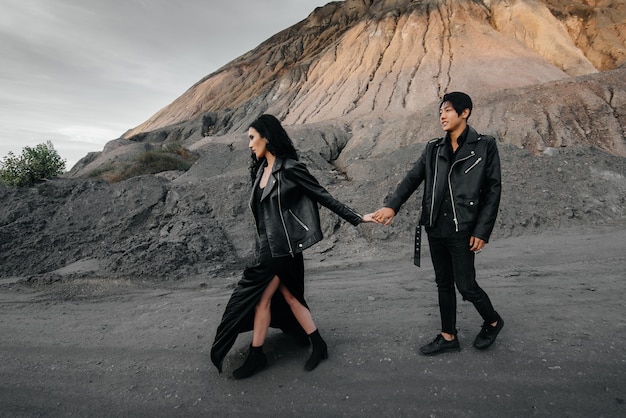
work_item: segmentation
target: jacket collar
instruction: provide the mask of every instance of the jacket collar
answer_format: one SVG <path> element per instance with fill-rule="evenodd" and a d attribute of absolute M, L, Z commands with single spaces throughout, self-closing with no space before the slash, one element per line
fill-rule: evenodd
<path fill-rule="evenodd" d="M 261 197 L 261 201 L 263 201 L 277 185 L 277 177 L 276 173 L 281 170 L 284 164 L 284 158 L 276 157 L 274 164 L 272 168 L 272 172 L 269 177 L 266 185 L 262 193 Z M 253 186 L 250 202 L 251 207 L 254 207 L 252 200 L 254 196 L 254 192 L 255 188 L 259 187 L 260 181 L 267 163 L 260 166 Z"/>
<path fill-rule="evenodd" d="M 475 129 L 469 125 L 467 125 L 467 135 L 465 140 L 465 144 L 468 144 L 476 142 L 481 138 Z M 446 139 L 447 135 L 438 140 L 436 146 L 440 147 L 446 144 Z"/>

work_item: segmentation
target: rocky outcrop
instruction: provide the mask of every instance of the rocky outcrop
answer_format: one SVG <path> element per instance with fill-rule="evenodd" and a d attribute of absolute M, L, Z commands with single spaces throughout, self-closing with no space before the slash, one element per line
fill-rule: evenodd
<path fill-rule="evenodd" d="M 617 68 L 624 65 L 626 61 L 626 17 L 626 4 L 620 0 L 545 0 L 544 2 L 551 12 L 565 27 L 577 46 L 593 64 L 597 69 L 603 71 Z"/>
<path fill-rule="evenodd" d="M 572 22 L 570 18 L 564 22 L 560 21 L 546 5 L 538 0 L 504 0 L 491 3 L 491 23 L 496 30 L 519 41 L 531 50 L 537 52 L 542 58 L 560 68 L 571 76 L 575 76 L 595 73 L 597 69 L 580 48 L 567 30 L 567 22 Z M 601 64 L 600 68 L 607 67 Z"/>
<path fill-rule="evenodd" d="M 173 190 L 169 181 L 159 176 L 143 176 L 113 185 L 97 180 L 59 180 L 49 181 L 31 189 L 7 189 L 0 186 L 1 201 L 13 203 L 3 208 L 0 224 L 0 243 L 2 264 L 0 275 L 7 276 L 35 275 L 54 272 L 62 267 L 71 272 L 68 266 L 89 260 L 98 267 L 96 275 L 107 277 L 165 278 L 169 279 L 187 277 L 201 272 L 207 274 L 237 259 L 237 253 L 232 250 L 209 205 L 200 203 L 199 197 L 205 192 L 197 187 L 192 194 L 183 187 Z M 60 270 L 59 275 L 67 274 Z"/>
<path fill-rule="evenodd" d="M 126 132 L 125 138 L 186 121 L 198 119 L 209 113 L 221 115 L 220 124 L 209 125 L 204 133 L 218 134 L 242 128 L 255 116 L 264 112 L 276 114 L 288 124 L 312 123 L 339 117 L 357 117 L 374 112 L 410 113 L 420 111 L 448 90 L 471 90 L 474 95 L 547 82 L 616 68 L 626 62 L 626 4 L 624 0 L 589 2 L 570 0 L 494 0 L 481 2 L 441 0 L 388 0 L 380 1 L 348 0 L 318 8 L 305 20 L 277 34 L 251 51 L 198 82 L 176 100 L 139 126 Z"/>

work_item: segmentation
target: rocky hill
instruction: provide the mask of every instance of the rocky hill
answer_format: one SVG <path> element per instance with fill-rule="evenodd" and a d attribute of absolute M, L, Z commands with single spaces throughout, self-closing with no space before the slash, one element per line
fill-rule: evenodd
<path fill-rule="evenodd" d="M 220 133 L 245 126 L 254 116 L 267 111 L 278 116 L 288 124 L 312 123 L 344 116 L 356 118 L 376 112 L 399 114 L 421 112 L 442 96 L 443 92 L 453 90 L 471 91 L 474 95 L 531 85 L 614 69 L 626 63 L 626 4 L 623 0 L 594 2 L 570 0 L 496 0 L 490 1 L 426 0 L 420 1 L 398 0 L 347 0 L 316 9 L 307 19 L 277 34 L 251 51 L 198 82 L 176 100 L 139 126 L 126 132 L 125 138 L 182 122 L 204 118 L 203 133 Z"/>
<path fill-rule="evenodd" d="M 439 97 L 448 90 L 464 90 L 472 95 L 476 107 L 469 122 L 481 132 L 497 137 L 503 164 L 503 199 L 494 237 L 528 234 L 541 230 L 624 223 L 626 192 L 626 1 L 522 0 L 465 1 L 347 0 L 316 9 L 308 18 L 278 34 L 204 79 L 141 125 L 81 160 L 65 178 L 47 182 L 30 189 L 0 189 L 0 277 L 28 277 L 40 281 L 75 275 L 153 279 L 178 279 L 237 271 L 252 255 L 252 220 L 247 207 L 249 154 L 244 133 L 250 121 L 265 111 L 280 116 L 312 172 L 336 197 L 363 212 L 376 209 L 418 156 L 427 140 L 442 134 L 437 122 Z M 406 257 L 418 208 L 416 197 L 407 203 L 391 228 L 366 225 L 354 228 L 322 209 L 325 240 L 307 252 L 310 260 L 337 263 L 367 257 Z M 199 157 L 190 170 L 143 176 L 112 184 L 98 178 L 100 172 L 120 165 L 149 150 L 161 149 L 176 141 Z"/>

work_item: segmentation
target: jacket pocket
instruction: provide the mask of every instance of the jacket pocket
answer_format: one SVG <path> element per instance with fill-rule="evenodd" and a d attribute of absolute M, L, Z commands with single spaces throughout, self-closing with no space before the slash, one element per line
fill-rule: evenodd
<path fill-rule="evenodd" d="M 479 213 L 481 209 L 481 202 L 477 199 L 459 199 L 457 202 L 457 218 L 460 223 L 467 223 L 471 224 L 475 222 Z"/>
<path fill-rule="evenodd" d="M 289 213 L 300 227 L 302 227 L 305 231 L 309 231 L 309 227 L 299 218 L 295 215 L 291 209 L 288 210 Z"/>

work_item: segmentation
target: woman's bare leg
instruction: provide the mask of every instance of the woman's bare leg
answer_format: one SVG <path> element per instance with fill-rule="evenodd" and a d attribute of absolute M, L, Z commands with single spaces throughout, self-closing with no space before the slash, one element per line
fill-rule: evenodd
<path fill-rule="evenodd" d="M 261 298 L 256 307 L 253 325 L 253 330 L 252 347 L 258 347 L 262 346 L 267 335 L 271 319 L 271 299 L 281 283 L 278 276 L 274 276 L 264 291 Z"/>
<path fill-rule="evenodd" d="M 317 328 L 314 322 L 311 314 L 309 310 L 305 306 L 301 304 L 299 300 L 293 296 L 285 286 L 281 284 L 279 288 L 289 306 L 292 311 L 298 322 L 303 328 L 307 335 L 313 333 Z"/>
<path fill-rule="evenodd" d="M 306 362 L 304 368 L 308 371 L 314 370 L 318 366 L 322 359 L 328 359 L 328 350 L 327 345 L 321 336 L 312 318 L 310 311 L 293 296 L 285 286 L 281 284 L 279 288 L 297 320 L 309 337 L 312 345 L 312 351 L 310 357 Z"/>

